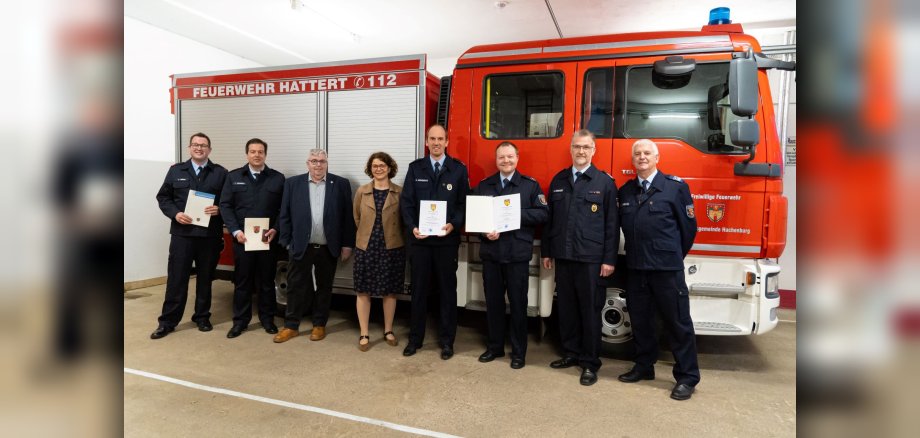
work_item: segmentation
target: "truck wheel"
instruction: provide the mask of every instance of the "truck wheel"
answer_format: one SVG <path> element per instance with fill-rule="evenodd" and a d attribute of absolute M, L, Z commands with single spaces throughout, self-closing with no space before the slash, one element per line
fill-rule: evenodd
<path fill-rule="evenodd" d="M 632 329 L 626 301 L 621 295 L 626 291 L 618 288 L 609 288 L 606 293 L 605 304 L 601 312 L 602 334 L 602 351 L 606 356 L 621 357 L 628 360 L 633 359 L 634 349 Z"/>
<path fill-rule="evenodd" d="M 288 261 L 284 260 L 282 261 L 278 261 L 276 270 L 275 283 L 276 306 L 277 314 L 283 318 L 285 314 L 288 283 L 287 284 L 288 265 Z"/>

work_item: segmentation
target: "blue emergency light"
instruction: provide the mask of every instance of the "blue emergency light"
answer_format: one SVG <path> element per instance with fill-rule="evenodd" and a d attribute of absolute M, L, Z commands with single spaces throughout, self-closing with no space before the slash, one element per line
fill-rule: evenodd
<path fill-rule="evenodd" d="M 718 7 L 710 10 L 709 19 L 708 25 L 731 24 L 730 15 L 730 9 L 727 7 Z"/>

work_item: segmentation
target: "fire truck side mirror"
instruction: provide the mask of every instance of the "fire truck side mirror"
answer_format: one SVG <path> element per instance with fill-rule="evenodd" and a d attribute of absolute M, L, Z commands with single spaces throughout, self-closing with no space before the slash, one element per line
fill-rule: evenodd
<path fill-rule="evenodd" d="M 730 108 L 735 115 L 742 117 L 750 117 L 757 113 L 758 91 L 757 64 L 752 56 L 734 58 L 730 61 L 729 76 L 728 84 L 729 88 Z"/>
<path fill-rule="evenodd" d="M 741 119 L 732 121 L 729 125 L 729 133 L 731 141 L 734 145 L 745 147 L 749 147 L 756 146 L 759 142 L 759 125 L 755 120 L 749 119 Z"/>

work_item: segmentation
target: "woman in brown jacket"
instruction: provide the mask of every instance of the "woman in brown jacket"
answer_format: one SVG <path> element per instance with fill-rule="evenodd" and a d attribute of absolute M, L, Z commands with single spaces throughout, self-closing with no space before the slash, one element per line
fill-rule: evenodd
<path fill-rule="evenodd" d="M 392 328 L 396 305 L 396 294 L 404 291 L 405 279 L 405 243 L 399 205 L 399 199 L 402 188 L 391 181 L 398 169 L 395 161 L 385 152 L 376 152 L 369 157 L 364 171 L 373 180 L 358 188 L 353 205 L 354 217 L 357 228 L 355 261 L 353 278 L 357 297 L 356 305 L 360 328 L 359 347 L 360 351 L 368 351 L 370 344 L 368 325 L 372 297 L 382 297 L 384 312 L 384 340 L 391 346 L 399 345 Z"/>

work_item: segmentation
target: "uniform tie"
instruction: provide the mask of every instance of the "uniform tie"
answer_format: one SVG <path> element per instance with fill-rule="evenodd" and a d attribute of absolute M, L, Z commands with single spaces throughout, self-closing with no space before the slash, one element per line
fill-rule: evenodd
<path fill-rule="evenodd" d="M 573 180 L 577 182 L 577 179 L 581 177 L 583 173 L 579 171 L 577 171 L 573 174 L 575 175 L 575 180 Z"/>
<path fill-rule="evenodd" d="M 252 173 L 253 179 L 257 181 L 258 179 L 259 172 L 254 172 Z"/>
<path fill-rule="evenodd" d="M 435 175 L 438 175 L 440 170 L 441 166 L 440 162 L 435 162 L 434 167 L 434 171 Z"/>
<path fill-rule="evenodd" d="M 648 192 L 649 182 L 648 180 L 644 180 L 643 182 L 642 180 L 642 190 L 643 194 L 646 194 Z"/>
<path fill-rule="evenodd" d="M 200 174 L 202 167 L 198 166 L 194 166 L 196 175 L 197 177 Z"/>
<path fill-rule="evenodd" d="M 502 181 L 502 189 L 504 189 L 510 182 L 508 178 L 504 178 Z"/>

